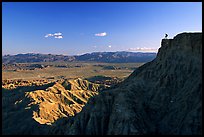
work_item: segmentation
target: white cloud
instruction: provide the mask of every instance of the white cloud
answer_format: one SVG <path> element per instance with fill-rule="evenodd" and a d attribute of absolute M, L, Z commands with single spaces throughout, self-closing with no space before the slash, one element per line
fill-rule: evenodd
<path fill-rule="evenodd" d="M 157 52 L 159 50 L 156 48 L 151 48 L 143 47 L 140 47 L 136 48 L 129 48 L 128 51 L 135 51 L 148 52 Z"/>
<path fill-rule="evenodd" d="M 98 33 L 94 35 L 97 36 L 101 36 L 99 37 L 105 36 L 108 34 L 105 32 L 101 33 Z"/>
<path fill-rule="evenodd" d="M 63 36 L 59 35 L 61 36 L 56 36 L 53 38 L 58 38 L 59 39 L 63 38 Z"/>
<path fill-rule="evenodd" d="M 45 36 L 46 38 L 49 37 L 53 37 L 58 39 L 62 39 L 63 37 L 61 32 L 57 32 L 59 33 L 50 34 L 46 34 Z"/>
<path fill-rule="evenodd" d="M 59 32 L 60 33 L 54 33 L 55 36 L 58 36 L 63 34 Z"/>
<path fill-rule="evenodd" d="M 107 47 L 111 48 L 113 46 L 110 45 Z"/>
<path fill-rule="evenodd" d="M 54 35 L 52 34 L 46 34 L 45 38 L 46 37 L 50 37 Z"/>

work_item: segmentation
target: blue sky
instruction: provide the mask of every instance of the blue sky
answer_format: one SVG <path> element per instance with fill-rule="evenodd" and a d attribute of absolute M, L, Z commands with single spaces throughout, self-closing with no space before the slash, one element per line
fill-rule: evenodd
<path fill-rule="evenodd" d="M 202 32 L 202 2 L 129 2 L 51 2 L 2 2 L 2 49 L 3 55 L 7 54 L 30 53 L 45 53 L 71 55 L 102 51 L 155 51 L 160 47 L 161 39 L 164 38 L 164 34 L 167 33 L 171 39 L 180 32 Z"/>

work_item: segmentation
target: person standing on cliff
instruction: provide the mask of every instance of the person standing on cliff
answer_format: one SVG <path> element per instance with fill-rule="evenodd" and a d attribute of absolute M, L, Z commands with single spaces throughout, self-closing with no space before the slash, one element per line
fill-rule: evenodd
<path fill-rule="evenodd" d="M 165 39 L 167 39 L 168 35 L 169 34 L 165 34 Z"/>

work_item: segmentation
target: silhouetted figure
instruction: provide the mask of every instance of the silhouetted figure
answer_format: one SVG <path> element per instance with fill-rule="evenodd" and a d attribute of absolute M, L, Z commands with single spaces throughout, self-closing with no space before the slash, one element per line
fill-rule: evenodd
<path fill-rule="evenodd" d="M 169 34 L 165 34 L 165 39 L 167 39 L 168 35 Z"/>

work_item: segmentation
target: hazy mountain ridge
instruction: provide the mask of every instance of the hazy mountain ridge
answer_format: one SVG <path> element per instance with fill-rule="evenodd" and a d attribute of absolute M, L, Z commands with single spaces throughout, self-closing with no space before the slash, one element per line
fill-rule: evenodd
<path fill-rule="evenodd" d="M 109 63 L 107 62 L 116 63 L 138 62 L 147 62 L 152 60 L 156 57 L 156 53 L 149 53 L 135 52 L 137 53 L 131 52 L 127 52 L 123 51 L 121 52 L 97 52 L 89 53 L 79 56 L 75 56 L 76 60 L 83 61 L 89 61 L 104 62 Z"/>
<path fill-rule="evenodd" d="M 140 67 L 136 70 L 124 81 L 118 86 L 103 92 L 97 96 L 91 98 L 81 112 L 71 119 L 64 118 L 57 121 L 52 127 L 48 134 L 90 134 L 94 135 L 103 134 L 143 135 L 144 134 L 181 135 L 202 135 L 202 55 L 202 33 L 182 33 L 174 37 L 174 39 L 163 39 L 156 59 Z"/>
<path fill-rule="evenodd" d="M 19 63 L 25 63 L 42 62 L 46 62 L 65 61 L 71 62 L 76 61 L 86 61 L 105 62 L 117 63 L 128 62 L 146 62 L 150 61 L 156 57 L 156 53 L 149 53 L 135 52 L 137 53 L 132 52 L 128 52 L 122 51 L 124 52 L 97 52 L 89 53 L 81 55 L 75 56 L 54 55 L 50 54 L 38 54 L 30 53 L 24 54 L 10 55 L 6 55 L 2 56 L 2 61 L 4 64 Z"/>

